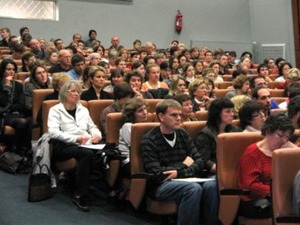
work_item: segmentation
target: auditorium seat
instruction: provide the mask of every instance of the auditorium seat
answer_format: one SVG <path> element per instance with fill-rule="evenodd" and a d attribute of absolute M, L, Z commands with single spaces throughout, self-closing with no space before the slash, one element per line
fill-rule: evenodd
<path fill-rule="evenodd" d="M 238 210 L 240 201 L 240 195 L 244 194 L 243 190 L 239 189 L 237 185 L 237 171 L 238 165 L 240 158 L 247 146 L 260 140 L 263 138 L 259 132 L 251 132 L 247 133 L 240 132 L 236 133 L 225 133 L 218 135 L 217 140 L 217 162 L 218 160 L 217 170 L 218 184 L 220 196 L 220 203 L 219 218 L 224 225 L 228 225 L 232 224 L 235 219 L 237 215 Z M 239 224 L 268 225 L 272 222 L 271 218 L 269 219 L 252 219 L 241 217 L 239 217 Z"/>

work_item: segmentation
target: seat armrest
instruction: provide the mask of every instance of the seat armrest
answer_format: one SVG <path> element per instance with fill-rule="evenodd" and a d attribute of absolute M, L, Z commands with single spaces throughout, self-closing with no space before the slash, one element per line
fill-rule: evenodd
<path fill-rule="evenodd" d="M 279 223 L 300 223 L 300 216 L 294 215 L 290 215 L 286 216 L 282 216 L 276 217 L 276 222 Z"/>
<path fill-rule="evenodd" d="M 220 191 L 220 194 L 223 195 L 248 195 L 250 194 L 250 190 L 248 189 L 224 189 Z"/>

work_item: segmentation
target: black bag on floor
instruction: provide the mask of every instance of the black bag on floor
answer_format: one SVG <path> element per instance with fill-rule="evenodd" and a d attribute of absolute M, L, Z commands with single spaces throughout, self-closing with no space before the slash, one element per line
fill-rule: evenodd
<path fill-rule="evenodd" d="M 34 173 L 32 172 L 29 178 L 28 200 L 30 202 L 36 202 L 48 199 L 52 197 L 53 193 L 51 187 L 51 181 L 50 170 L 46 164 L 45 166 L 45 164 L 41 166 L 37 163 L 33 168 L 36 166 L 38 167 L 38 173 Z M 46 173 L 42 173 L 42 169 L 44 166 L 46 169 Z"/>
<path fill-rule="evenodd" d="M 23 161 L 23 157 L 13 152 L 9 151 L 5 152 L 0 155 L 0 169 L 1 169 L 7 172 L 14 174 L 16 174 L 19 166 L 22 161 Z"/>

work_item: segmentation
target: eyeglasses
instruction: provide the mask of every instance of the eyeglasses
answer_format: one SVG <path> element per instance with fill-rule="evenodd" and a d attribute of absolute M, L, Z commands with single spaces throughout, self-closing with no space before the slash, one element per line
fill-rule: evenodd
<path fill-rule="evenodd" d="M 289 140 L 290 136 L 291 135 L 287 135 L 281 134 L 277 132 L 274 133 L 280 138 L 284 138 L 283 139 Z"/>
<path fill-rule="evenodd" d="M 209 91 L 209 88 L 207 87 L 202 87 L 200 86 L 196 89 L 202 90 Z"/>

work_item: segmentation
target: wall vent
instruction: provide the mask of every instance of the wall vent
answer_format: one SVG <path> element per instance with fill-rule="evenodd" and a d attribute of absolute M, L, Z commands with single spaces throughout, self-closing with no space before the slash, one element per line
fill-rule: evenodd
<path fill-rule="evenodd" d="M 275 59 L 281 57 L 281 58 L 285 58 L 286 54 L 286 44 L 261 44 L 260 59 L 259 61 L 262 62 L 264 59 L 269 58 L 273 58 Z"/>

